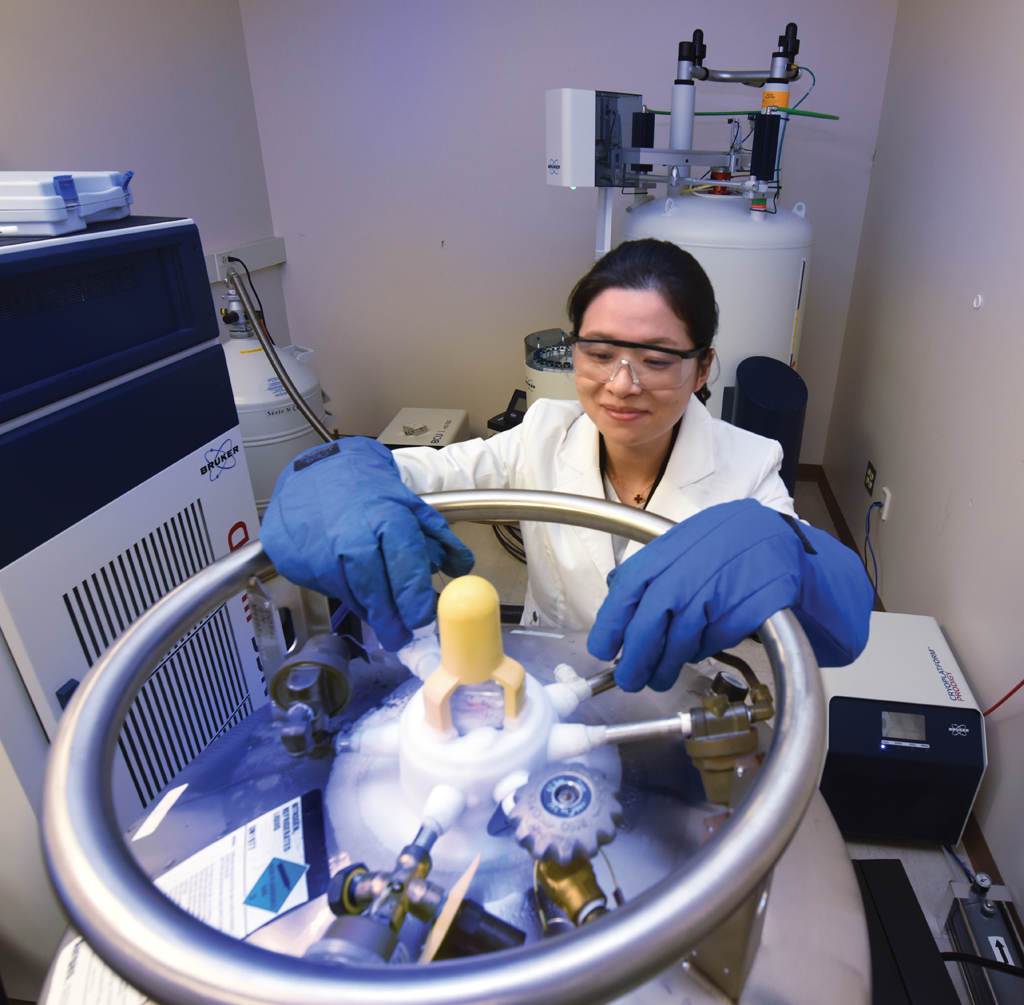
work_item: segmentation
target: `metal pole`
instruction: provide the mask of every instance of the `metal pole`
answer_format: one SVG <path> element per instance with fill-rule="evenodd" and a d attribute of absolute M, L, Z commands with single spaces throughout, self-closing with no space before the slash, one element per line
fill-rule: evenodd
<path fill-rule="evenodd" d="M 218 561 L 170 593 L 127 630 L 85 678 L 65 712 L 51 750 L 44 791 L 43 840 L 54 884 L 74 923 L 97 953 L 129 982 L 158 1002 L 179 1005 L 522 1005 L 533 1002 L 598 1005 L 625 993 L 680 958 L 683 952 L 723 921 L 753 890 L 785 850 L 813 793 L 824 748 L 824 704 L 815 659 L 799 624 L 788 610 L 772 616 L 761 629 L 776 681 L 776 728 L 771 748 L 751 790 L 732 817 L 703 848 L 649 892 L 571 935 L 492 955 L 429 965 L 335 968 L 269 952 L 217 932 L 186 914 L 156 889 L 138 865 L 117 829 L 111 798 L 111 768 L 118 735 L 131 702 L 167 650 L 193 624 L 270 567 L 258 541 Z M 577 524 L 647 542 L 671 527 L 670 521 L 605 502 L 559 494 L 508 491 L 443 493 L 424 498 L 451 519 L 525 519 Z"/>

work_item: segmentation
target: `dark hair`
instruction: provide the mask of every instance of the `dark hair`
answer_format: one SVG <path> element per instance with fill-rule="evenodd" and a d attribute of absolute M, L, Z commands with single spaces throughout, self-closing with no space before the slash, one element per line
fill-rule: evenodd
<path fill-rule="evenodd" d="M 717 329 L 718 313 L 712 286 L 705 272 L 693 256 L 673 243 L 650 238 L 623 243 L 602 257 L 575 286 L 568 300 L 567 311 L 574 332 L 580 331 L 586 310 L 597 296 L 608 289 L 655 290 L 662 295 L 672 311 L 686 326 L 687 332 L 695 347 L 706 351 L 699 358 L 705 359 Z"/>

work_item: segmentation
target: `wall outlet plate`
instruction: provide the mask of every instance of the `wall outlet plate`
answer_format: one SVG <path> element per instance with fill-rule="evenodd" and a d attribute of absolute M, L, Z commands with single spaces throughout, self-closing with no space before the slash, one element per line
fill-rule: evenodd
<path fill-rule="evenodd" d="M 876 470 L 871 462 L 868 461 L 864 479 L 864 485 L 869 495 L 872 496 L 874 485 L 876 478 Z"/>

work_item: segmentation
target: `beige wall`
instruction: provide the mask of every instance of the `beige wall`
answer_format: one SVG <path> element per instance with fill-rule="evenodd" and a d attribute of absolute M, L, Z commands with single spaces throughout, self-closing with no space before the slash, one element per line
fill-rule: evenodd
<path fill-rule="evenodd" d="M 0 170 L 135 170 L 132 186 L 135 215 L 189 216 L 197 222 L 206 252 L 228 249 L 273 236 L 267 191 L 237 0 L 88 0 L 6 0 L 0 11 L 3 50 L 0 68 Z M 288 339 L 278 269 L 269 269 L 257 276 L 270 323 Z"/>
<path fill-rule="evenodd" d="M 1022 448 L 1024 347 L 1021 319 L 1024 315 L 1024 211 L 1013 180 L 1024 155 L 1020 118 L 1019 41 L 1024 35 L 1024 6 L 1014 0 L 987 0 L 967 6 L 954 0 L 901 0 L 831 424 L 824 464 L 851 528 L 862 526 L 869 499 L 861 483 L 868 458 L 877 466 L 878 485 L 892 488 L 891 515 L 884 525 L 873 521 L 883 601 L 889 611 L 931 614 L 939 620 L 984 710 L 1024 677 L 1021 657 L 1021 600 L 1024 593 L 1024 452 Z M 1024 692 L 1020 692 L 988 719 L 990 766 L 978 807 L 982 828 L 1019 903 L 1024 894 Z"/>
<path fill-rule="evenodd" d="M 806 107 L 841 115 L 839 123 L 804 119 L 790 125 L 786 140 L 784 206 L 804 200 L 816 233 L 800 368 L 811 389 L 803 459 L 821 460 L 845 321 L 897 0 L 874 0 L 838 6 L 800 0 L 753 3 L 653 0 L 631 7 L 614 0 L 521 0 L 515 4 L 470 0 L 356 0 L 352 2 L 240 0 L 275 229 L 289 243 L 284 282 L 293 339 L 318 349 L 314 366 L 334 401 L 341 430 L 376 435 L 402 406 L 466 407 L 476 431 L 505 406 L 513 388 L 524 386 L 522 338 L 531 331 L 564 324 L 564 302 L 573 283 L 593 262 L 597 192 L 558 189 L 545 185 L 544 90 L 564 86 L 641 92 L 652 108 L 668 108 L 679 40 L 703 27 L 711 67 L 764 68 L 788 19 L 799 23 L 802 60 L 818 73 L 819 85 Z M 739 85 L 698 87 L 698 109 L 746 109 L 758 104 L 758 92 Z M 700 122 L 695 145 L 726 146 L 726 126 Z M 627 198 L 617 198 L 620 226 Z"/>

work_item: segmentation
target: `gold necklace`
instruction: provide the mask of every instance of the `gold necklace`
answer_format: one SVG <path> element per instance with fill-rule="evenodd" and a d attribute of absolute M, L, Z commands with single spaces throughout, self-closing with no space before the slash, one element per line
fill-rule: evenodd
<path fill-rule="evenodd" d="M 644 503 L 649 493 L 657 480 L 657 476 L 655 476 L 643 491 L 631 494 L 636 506 L 639 507 Z M 609 479 L 613 484 L 620 498 L 631 493 L 622 491 L 625 487 L 612 472 L 607 471 Z"/>

